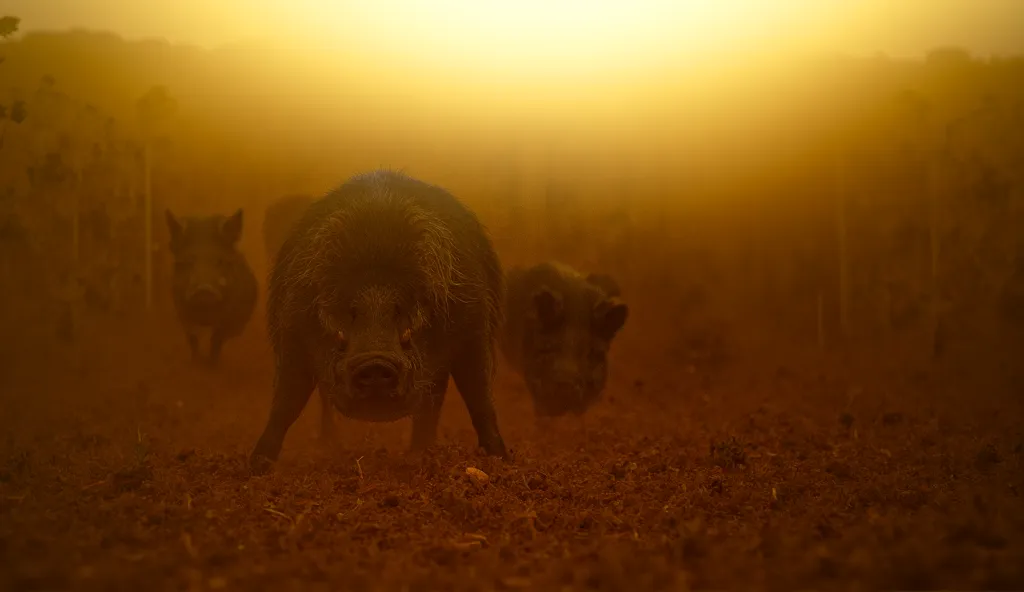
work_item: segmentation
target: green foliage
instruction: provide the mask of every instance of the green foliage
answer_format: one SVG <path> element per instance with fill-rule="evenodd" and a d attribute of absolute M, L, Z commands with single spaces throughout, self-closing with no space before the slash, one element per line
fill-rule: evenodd
<path fill-rule="evenodd" d="M 965 68 L 971 66 L 972 58 L 968 51 L 959 47 L 940 47 L 932 50 L 926 55 L 926 62 L 930 65 L 945 68 Z"/>
<path fill-rule="evenodd" d="M 741 154 L 689 162 L 684 174 L 668 171 L 678 163 L 638 164 L 636 174 L 622 173 L 637 185 L 605 183 L 603 169 L 626 170 L 622 162 L 580 161 L 579 174 L 555 170 L 547 190 L 525 186 L 519 153 L 485 155 L 498 199 L 480 201 L 483 217 L 508 204 L 507 242 L 514 251 L 548 233 L 549 256 L 596 257 L 608 270 L 644 274 L 653 269 L 676 271 L 629 278 L 668 291 L 702 285 L 715 301 L 752 307 L 764 319 L 774 305 L 813 326 L 820 292 L 826 316 L 835 317 L 836 229 L 831 160 L 836 146 L 825 143 L 846 134 L 852 162 L 847 189 L 852 325 L 866 319 L 865 302 L 885 291 L 891 329 L 928 316 L 923 303 L 931 290 L 928 164 L 940 158 L 940 284 L 970 286 L 972 301 L 978 310 L 1009 268 L 990 252 L 1005 255 L 1016 241 L 1011 212 L 1020 208 L 1024 176 L 1024 102 L 1024 60 L 1009 57 L 1001 61 L 977 59 L 961 49 L 943 48 L 917 63 L 888 60 L 849 60 L 829 67 L 835 78 L 808 79 L 809 93 L 793 109 L 808 119 L 804 127 L 784 130 L 777 174 L 765 175 L 764 187 L 755 179 L 717 182 L 727 175 L 746 176 Z M 205 139 L 235 131 L 221 114 L 240 107 L 213 99 L 205 107 L 219 116 L 206 119 L 224 126 L 199 140 L 175 139 L 183 149 L 165 159 L 158 149 L 167 143 L 180 106 L 166 85 L 151 86 L 142 96 L 111 96 L 98 76 L 97 90 L 70 97 L 46 74 L 26 101 L 0 106 L 0 127 L 10 128 L 8 143 L 18 145 L 0 154 L 0 178 L 17 180 L 28 187 L 10 194 L 11 228 L 22 228 L 53 261 L 70 251 L 51 244 L 67 234 L 62 204 L 75 172 L 82 176 L 82 216 L 102 209 L 123 239 L 125 257 L 141 257 L 141 229 L 140 199 L 144 146 L 157 150 L 153 178 L 153 199 L 208 199 L 215 195 L 294 186 L 293 181 L 245 160 L 255 152 L 277 147 L 245 146 L 239 139 L 220 152 Z M 141 88 L 168 59 L 165 53 L 149 61 L 111 51 L 107 71 L 125 60 L 124 88 Z M 735 205 L 714 205 L 707 195 L 731 196 L 744 191 L 760 207 L 747 210 L 750 223 L 717 217 Z M 345 157 L 333 151 L 321 161 L 286 150 L 283 168 L 314 170 Z M 685 134 L 666 127 L 664 151 L 691 158 Z M 533 223 L 531 196 L 548 196 L 549 225 Z M 117 122 L 87 100 L 130 105 Z M 272 119 L 278 115 L 251 102 L 239 116 Z M 592 141 L 609 146 L 634 141 L 606 133 Z M 735 262 L 742 246 L 756 255 L 746 268 Z M 348 170 L 369 162 L 358 153 L 341 165 Z M 184 76 L 170 79 L 175 88 L 201 83 Z M 265 129 L 246 119 L 251 138 Z M 751 152 L 765 135 L 750 132 Z M 262 100 L 254 89 L 232 90 Z M 266 127 L 284 127 L 289 121 L 273 120 Z M 200 68 L 202 84 L 210 84 L 207 70 Z M 567 125 L 567 147 L 576 138 Z M 969 276 L 984 268 L 985 278 Z M 52 72 L 64 78 L 67 69 Z"/>
<path fill-rule="evenodd" d="M 25 101 L 21 100 L 16 100 L 12 105 L 10 113 L 10 120 L 18 124 L 22 123 L 27 118 L 27 107 Z"/>
<path fill-rule="evenodd" d="M 178 103 L 170 94 L 167 88 L 161 85 L 153 87 L 137 100 L 136 106 L 138 118 L 145 134 L 150 137 L 164 135 L 166 131 L 166 126 L 176 115 L 178 108 Z"/>
<path fill-rule="evenodd" d="M 4 127 L 8 121 L 18 124 L 23 122 L 27 116 L 26 104 L 20 100 L 15 100 L 8 109 L 8 105 L 0 104 L 0 121 L 4 121 Z M 17 31 L 21 20 L 17 17 L 9 16 L 0 17 L 0 38 L 5 39 Z M 0 148 L 2 148 L 6 135 L 6 126 L 0 133 Z M 4 57 L 0 57 L 0 64 L 4 62 Z"/>
<path fill-rule="evenodd" d="M 66 164 L 60 152 L 51 152 L 47 154 L 39 165 L 27 167 L 27 175 L 30 181 L 37 187 L 58 186 L 64 184 L 71 178 L 72 172 L 70 168 Z"/>
<path fill-rule="evenodd" d="M 18 31 L 20 24 L 20 18 L 12 16 L 4 16 L 0 18 L 0 38 L 6 39 Z"/>

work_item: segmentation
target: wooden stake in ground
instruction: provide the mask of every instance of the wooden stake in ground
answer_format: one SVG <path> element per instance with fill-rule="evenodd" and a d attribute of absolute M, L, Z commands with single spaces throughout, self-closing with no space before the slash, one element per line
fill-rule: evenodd
<path fill-rule="evenodd" d="M 72 199 L 73 206 L 72 223 L 72 262 L 77 266 L 80 260 L 81 222 L 81 202 L 82 180 L 82 173 L 81 168 L 76 166 L 75 177 Z"/>
<path fill-rule="evenodd" d="M 843 157 L 837 153 L 835 162 L 834 179 L 834 186 L 836 207 L 839 262 L 839 290 L 840 322 L 841 332 L 844 337 L 848 336 L 849 328 L 849 271 L 845 198 L 843 183 L 844 179 L 844 166 Z"/>
<path fill-rule="evenodd" d="M 931 275 L 930 279 L 933 289 L 937 287 L 938 283 L 939 249 L 940 245 L 939 240 L 938 221 L 939 217 L 938 190 L 937 184 L 938 168 L 934 158 L 929 159 L 926 173 L 927 191 L 929 210 L 929 231 L 931 264 L 930 269 Z"/>
<path fill-rule="evenodd" d="M 146 310 L 152 310 L 153 294 L 153 251 L 152 204 L 151 161 L 152 155 L 151 142 L 147 141 L 144 148 L 144 234 L 145 244 L 144 248 L 145 266 L 145 304 Z"/>
<path fill-rule="evenodd" d="M 152 163 L 156 142 L 168 138 L 168 128 L 177 111 L 177 101 L 170 96 L 166 88 L 158 85 L 150 89 L 137 102 L 138 116 L 144 143 L 144 187 L 145 267 L 146 310 L 151 310 L 153 299 L 153 261 L 152 202 Z"/>
<path fill-rule="evenodd" d="M 939 277 L 940 237 L 939 226 L 940 222 L 939 183 L 939 154 L 929 158 L 926 171 L 927 193 L 929 212 L 929 223 L 930 253 L 931 259 L 929 284 L 932 332 L 931 349 L 931 354 L 934 359 L 940 357 L 944 348 L 944 331 L 942 315 L 942 306 Z"/>
<path fill-rule="evenodd" d="M 824 317 L 823 294 L 819 289 L 817 296 L 817 336 L 819 349 L 824 350 L 825 346 L 824 329 Z"/>

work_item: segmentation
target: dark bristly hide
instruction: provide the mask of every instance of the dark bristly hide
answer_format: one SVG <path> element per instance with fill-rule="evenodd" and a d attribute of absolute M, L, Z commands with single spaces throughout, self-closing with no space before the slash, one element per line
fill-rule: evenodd
<path fill-rule="evenodd" d="M 628 316 L 628 307 L 621 299 L 617 282 L 605 273 L 585 276 L 565 264 L 546 262 L 527 269 L 513 268 L 508 272 L 506 318 L 501 340 L 501 348 L 511 367 L 524 378 L 532 398 L 537 416 L 581 415 L 601 397 L 607 378 L 607 355 L 614 337 L 624 325 Z"/>
<path fill-rule="evenodd" d="M 165 214 L 170 236 L 170 249 L 174 262 L 172 294 L 177 315 L 185 330 L 193 359 L 201 359 L 199 340 L 201 334 L 210 333 L 209 364 L 217 364 L 224 341 L 241 334 L 253 315 L 258 291 L 257 281 L 244 255 L 236 247 L 241 237 L 243 211 L 240 209 L 230 216 L 183 217 L 179 219 L 169 209 Z"/>
<path fill-rule="evenodd" d="M 447 191 L 396 172 L 378 171 L 354 177 L 307 208 L 282 244 L 269 278 L 268 325 L 276 362 L 272 410 L 265 429 L 252 454 L 252 470 L 263 473 L 279 455 L 286 433 L 317 388 L 322 402 L 322 436 L 329 437 L 333 429 L 332 407 L 346 416 L 366 421 L 392 421 L 411 415 L 413 419 L 412 447 L 422 448 L 433 444 L 449 376 L 453 378 L 466 404 L 481 446 L 491 455 L 506 456 L 491 395 L 497 335 L 502 321 L 503 276 L 500 264 L 487 233 L 474 214 Z"/>

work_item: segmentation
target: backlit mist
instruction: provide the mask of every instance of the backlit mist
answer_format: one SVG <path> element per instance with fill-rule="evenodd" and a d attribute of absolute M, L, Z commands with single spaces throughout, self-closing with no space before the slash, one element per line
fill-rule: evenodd
<path fill-rule="evenodd" d="M 1024 589 L 1024 455 L 1024 0 L 518 0 L 166 0 L 5 0 L 0 15 L 0 589 L 120 589 L 538 589 Z"/>

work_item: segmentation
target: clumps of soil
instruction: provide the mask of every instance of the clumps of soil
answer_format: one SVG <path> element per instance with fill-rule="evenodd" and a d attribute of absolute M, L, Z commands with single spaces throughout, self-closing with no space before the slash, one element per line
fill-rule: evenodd
<path fill-rule="evenodd" d="M 899 412 L 887 412 L 882 415 L 882 424 L 886 426 L 895 426 L 903 423 L 904 419 L 904 415 Z"/>
<path fill-rule="evenodd" d="M 145 483 L 153 478 L 153 472 L 151 467 L 147 465 L 140 465 L 131 467 L 118 471 L 111 476 L 111 483 L 115 491 L 120 492 L 132 491 L 138 489 Z"/>
<path fill-rule="evenodd" d="M 988 443 L 979 450 L 975 456 L 975 466 L 982 471 L 986 471 L 990 469 L 1001 462 L 1002 458 L 994 444 Z"/>
<path fill-rule="evenodd" d="M 745 466 L 747 462 L 747 456 L 744 444 L 734 435 L 725 440 L 717 442 L 711 442 L 709 449 L 709 455 L 713 465 L 726 469 L 732 469 Z"/>
<path fill-rule="evenodd" d="M 700 404 L 669 381 L 646 379 L 639 397 L 632 377 L 671 376 L 672 369 L 653 359 L 616 365 L 621 382 L 581 420 L 565 417 L 537 430 L 528 397 L 500 372 L 494 392 L 504 437 L 517 450 L 515 463 L 481 455 L 468 415 L 454 388 L 445 403 L 439 443 L 421 454 L 408 454 L 409 422 L 370 425 L 342 419 L 337 442 L 325 447 L 316 437 L 319 408 L 311 403 L 290 433 L 281 457 L 268 476 L 249 477 L 246 458 L 266 419 L 272 374 L 262 335 L 242 337 L 217 374 L 190 367 L 178 330 L 164 332 L 181 365 L 147 369 L 140 336 L 125 337 L 125 351 L 110 351 L 111 367 L 46 383 L 25 383 L 0 414 L 0 587 L 0 589 L 165 589 L 232 590 L 281 588 L 422 590 L 675 589 L 1024 589 L 1024 524 L 1020 517 L 1022 482 L 1020 447 L 1024 406 L 965 387 L 962 396 L 917 399 L 905 381 L 866 386 L 845 404 L 808 377 L 837 374 L 800 363 L 800 376 L 745 355 L 724 374 L 705 370 L 716 381 L 715 404 Z M 909 421 L 887 407 L 896 400 L 902 409 L 924 409 L 944 422 Z M 123 377 L 126 388 L 111 387 L 111 376 Z"/>

